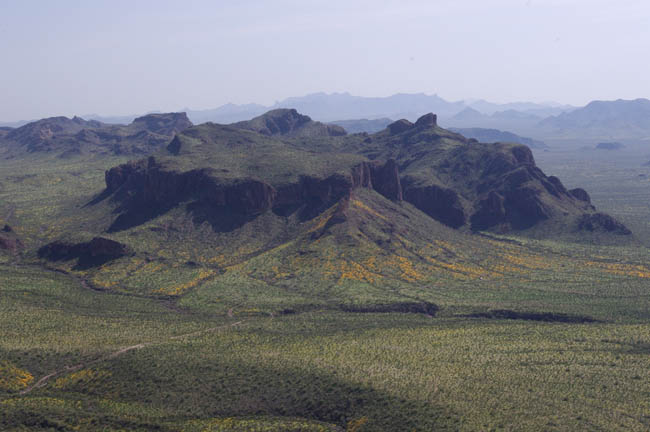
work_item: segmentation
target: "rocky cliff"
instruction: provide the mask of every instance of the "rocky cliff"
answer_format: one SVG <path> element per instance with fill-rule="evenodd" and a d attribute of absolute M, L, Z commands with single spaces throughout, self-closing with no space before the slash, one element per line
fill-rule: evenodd
<path fill-rule="evenodd" d="M 244 223 L 267 211 L 284 216 L 298 214 L 302 220 L 314 217 L 341 200 L 348 199 L 355 188 L 370 189 L 395 202 L 406 201 L 434 219 L 452 228 L 476 231 L 519 232 L 544 224 L 550 235 L 557 230 L 600 231 L 626 236 L 630 231 L 613 219 L 596 213 L 585 190 L 579 189 L 567 190 L 558 178 L 545 175 L 536 165 L 531 150 L 523 145 L 503 143 L 483 144 L 438 127 L 436 115 L 428 113 L 413 123 L 403 119 L 393 122 L 383 131 L 372 135 L 360 134 L 331 139 L 325 134 L 312 141 L 300 133 L 315 123 L 293 110 L 277 110 L 247 122 L 229 126 L 209 124 L 191 128 L 180 134 L 162 151 L 152 157 L 113 168 L 106 173 L 106 189 L 103 195 L 116 204 L 118 216 L 110 230 L 125 229 L 163 213 L 183 203 L 191 203 L 187 208 L 214 214 Z M 345 214 L 346 204 L 340 204 L 341 215 Z"/>

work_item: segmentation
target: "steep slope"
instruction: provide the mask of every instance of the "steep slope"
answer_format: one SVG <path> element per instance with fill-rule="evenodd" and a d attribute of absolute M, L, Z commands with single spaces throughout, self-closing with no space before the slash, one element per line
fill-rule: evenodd
<path fill-rule="evenodd" d="M 0 139 L 3 138 L 14 129 L 10 127 L 0 127 Z"/>
<path fill-rule="evenodd" d="M 395 159 L 399 168 L 404 198 L 435 219 L 455 228 L 467 226 L 474 230 L 492 230 L 503 232 L 526 230 L 539 225 L 537 235 L 551 236 L 561 231 L 582 229 L 579 218 L 594 213 L 594 208 L 589 204 L 576 198 L 565 189 L 559 179 L 546 176 L 536 165 L 530 149 L 522 145 L 502 143 L 484 144 L 468 140 L 462 136 L 438 127 L 435 115 L 429 114 L 422 117 L 414 124 L 404 120 L 393 123 L 385 130 L 366 139 L 357 150 L 371 159 Z M 627 229 L 613 220 L 604 230 L 625 234 Z"/>
<path fill-rule="evenodd" d="M 608 216 L 597 214 L 590 202 L 567 191 L 558 178 L 546 176 L 536 165 L 530 149 L 524 145 L 502 143 L 482 144 L 438 127 L 435 114 L 427 114 L 414 123 L 402 120 L 390 124 L 387 129 L 376 134 L 333 137 L 320 135 L 328 129 L 293 110 L 276 110 L 249 122 L 227 126 L 207 124 L 191 128 L 180 134 L 163 150 L 148 159 L 116 167 L 106 173 L 106 189 L 99 200 L 109 197 L 119 204 L 116 217 L 109 230 L 122 230 L 142 223 L 186 202 L 192 203 L 188 208 L 199 219 L 210 220 L 215 229 L 225 231 L 244 224 L 269 210 L 284 216 L 297 214 L 302 221 L 314 217 L 341 200 L 349 198 L 352 190 L 358 187 L 369 188 L 392 200 L 409 202 L 432 218 L 452 228 L 504 232 L 528 230 L 534 235 L 549 236 L 564 232 L 585 230 L 629 234 L 626 228 Z"/>
<path fill-rule="evenodd" d="M 53 152 L 65 157 L 85 153 L 122 154 L 147 154 L 167 143 L 178 132 L 192 126 L 185 113 L 170 113 L 166 114 L 152 114 L 136 118 L 130 125 L 111 125 L 92 120 L 87 121 L 79 117 L 72 118 L 56 117 L 39 120 L 9 131 L 4 136 L 0 136 L 0 146 L 11 156 L 29 153 Z"/>

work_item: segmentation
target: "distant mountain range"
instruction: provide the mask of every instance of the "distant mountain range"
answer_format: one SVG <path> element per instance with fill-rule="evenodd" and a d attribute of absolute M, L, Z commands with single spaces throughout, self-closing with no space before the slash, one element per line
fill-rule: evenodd
<path fill-rule="evenodd" d="M 393 122 L 394 120 L 388 118 L 372 119 L 360 119 L 340 120 L 331 122 L 329 123 L 343 127 L 348 133 L 373 133 L 378 132 L 386 128 L 389 124 Z"/>
<path fill-rule="evenodd" d="M 506 142 L 522 144 L 535 149 L 540 149 L 549 147 L 544 142 L 530 138 L 517 135 L 510 132 L 495 129 L 473 128 L 450 128 L 451 131 L 458 133 L 468 138 L 472 138 L 484 143 L 501 142 Z"/>
<path fill-rule="evenodd" d="M 147 154 L 167 143 L 177 133 L 193 125 L 184 113 L 167 113 L 165 114 L 151 114 L 137 118 L 127 125 L 119 125 L 103 123 L 96 120 L 85 120 L 79 117 L 69 118 L 61 116 L 48 118 L 29 123 L 18 128 L 0 129 L 0 152 L 6 157 L 24 153 L 47 152 L 59 153 L 63 158 L 89 153 L 123 155 Z"/>
<path fill-rule="evenodd" d="M 281 108 L 293 108 L 319 121 L 334 123 L 350 119 L 364 119 L 373 120 L 382 118 L 416 120 L 422 112 L 434 111 L 442 121 L 449 119 L 466 109 L 471 108 L 482 114 L 491 115 L 503 111 L 513 110 L 533 117 L 538 121 L 549 115 L 556 115 L 575 108 L 567 105 L 550 104 L 539 104 L 528 102 L 497 104 L 481 100 L 469 102 L 462 101 L 450 102 L 436 95 L 416 94 L 397 94 L 386 97 L 368 97 L 354 96 L 348 93 L 315 93 L 300 97 L 290 97 L 271 106 L 252 104 L 241 105 L 227 104 L 215 109 L 198 111 L 184 110 L 196 125 L 208 121 L 224 124 L 245 120 L 271 110 Z"/>
<path fill-rule="evenodd" d="M 650 135 L 650 100 L 645 99 L 606 101 L 594 101 L 581 108 L 549 102 L 543 103 L 522 102 L 499 104 L 481 100 L 450 102 L 436 95 L 416 94 L 398 94 L 386 97 L 366 97 L 354 96 L 347 93 L 317 93 L 299 97 L 290 97 L 271 106 L 256 104 L 227 104 L 214 109 L 202 110 L 183 110 L 194 124 L 211 123 L 228 124 L 246 120 L 272 110 L 284 108 L 295 109 L 318 121 L 335 124 L 343 127 L 349 132 L 375 132 L 382 129 L 389 123 L 388 119 L 405 119 L 413 122 L 422 112 L 436 112 L 439 121 L 444 127 L 494 129 L 532 137 L 539 140 L 552 139 L 591 139 L 595 138 L 612 139 L 647 139 Z M 136 119 L 137 115 L 105 117 L 94 115 L 87 115 L 82 118 L 113 124 L 126 124 Z M 28 122 L 0 123 L 0 126 L 17 127 Z"/>
<path fill-rule="evenodd" d="M 540 133 L 562 137 L 577 137 L 575 136 L 606 138 L 646 138 L 650 136 L 650 100 L 646 99 L 624 100 L 619 99 L 615 101 L 594 101 L 582 108 L 547 118 L 541 121 L 538 126 Z"/>

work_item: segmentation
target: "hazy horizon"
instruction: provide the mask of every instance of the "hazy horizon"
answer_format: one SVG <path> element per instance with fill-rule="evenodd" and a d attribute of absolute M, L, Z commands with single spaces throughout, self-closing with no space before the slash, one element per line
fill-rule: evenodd
<path fill-rule="evenodd" d="M 211 109 L 227 103 L 270 105 L 285 98 L 320 92 L 379 97 L 400 93 L 436 94 L 449 101 L 483 99 L 497 103 L 525 101 L 583 105 L 593 100 L 650 98 L 650 65 L 644 58 L 650 50 L 650 34 L 645 30 L 650 17 L 650 5 L 641 1 L 534 0 L 464 1 L 349 2 L 337 1 L 243 1 L 236 4 L 200 0 L 180 4 L 167 1 L 27 2 L 5 0 L 1 6 L 0 45 L 5 58 L 0 73 L 0 121 L 9 122 L 60 115 L 128 115 L 153 111 L 176 111 L 186 107 L 194 110 Z"/>

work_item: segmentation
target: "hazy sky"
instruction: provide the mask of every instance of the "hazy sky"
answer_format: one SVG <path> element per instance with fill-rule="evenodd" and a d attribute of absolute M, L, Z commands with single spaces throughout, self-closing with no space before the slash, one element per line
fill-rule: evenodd
<path fill-rule="evenodd" d="M 525 100 L 583 104 L 594 99 L 650 97 L 650 0 L 416 0 L 412 1 L 350 0 L 254 0 L 202 1 L 0 0 L 0 120 L 10 121 L 55 115 L 140 113 L 152 110 L 207 109 L 229 102 L 270 104 L 285 97 L 317 92 L 347 92 L 364 96 L 385 96 L 399 92 L 437 94 L 449 100 L 483 98 L 498 102 Z"/>

